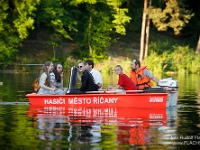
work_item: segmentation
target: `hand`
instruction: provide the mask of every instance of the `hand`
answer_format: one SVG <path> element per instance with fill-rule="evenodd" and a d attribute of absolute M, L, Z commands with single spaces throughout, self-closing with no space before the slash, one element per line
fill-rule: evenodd
<path fill-rule="evenodd" d="M 107 86 L 106 91 L 107 89 L 107 91 L 112 89 L 112 86 Z"/>
<path fill-rule="evenodd" d="M 55 91 L 56 89 L 55 85 L 54 87 L 53 85 L 51 88 L 52 91 Z"/>
<path fill-rule="evenodd" d="M 60 75 L 60 76 L 62 79 L 64 75 L 63 71 Z"/>
<path fill-rule="evenodd" d="M 166 91 L 172 91 L 173 89 L 168 87 L 164 87 L 162 88 Z"/>
<path fill-rule="evenodd" d="M 99 86 L 100 89 L 102 86 L 102 84 L 100 83 L 96 84 Z"/>

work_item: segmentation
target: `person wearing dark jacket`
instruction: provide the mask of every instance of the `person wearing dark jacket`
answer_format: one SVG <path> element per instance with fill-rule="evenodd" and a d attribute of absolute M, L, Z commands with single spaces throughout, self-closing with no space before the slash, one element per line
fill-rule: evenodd
<path fill-rule="evenodd" d="M 80 88 L 81 91 L 98 91 L 98 87 L 99 89 L 98 85 L 95 84 L 94 79 L 91 73 L 88 73 L 90 72 L 86 70 L 85 65 L 87 64 L 83 63 L 83 65 L 81 71 L 82 72 L 81 81 L 82 84 Z"/>

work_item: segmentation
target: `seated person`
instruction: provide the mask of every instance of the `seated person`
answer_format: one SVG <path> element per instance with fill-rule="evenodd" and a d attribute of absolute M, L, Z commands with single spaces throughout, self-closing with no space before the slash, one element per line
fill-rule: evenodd
<path fill-rule="evenodd" d="M 81 71 L 82 75 L 81 78 L 81 82 L 82 84 L 80 88 L 81 91 L 97 91 L 99 87 L 97 87 L 99 86 L 95 84 L 93 76 L 92 77 L 91 72 L 90 74 L 88 70 L 87 72 L 85 65 L 87 64 L 83 63 L 81 64 L 83 65 L 81 70 L 78 71 Z"/>
<path fill-rule="evenodd" d="M 99 90 L 102 90 L 103 83 L 102 76 L 100 72 L 94 69 L 94 61 L 92 60 L 87 60 L 85 61 L 86 65 L 86 68 L 92 75 L 94 79 L 96 85 L 97 84 L 99 87 L 98 91 Z"/>
<path fill-rule="evenodd" d="M 42 69 L 42 73 L 39 80 L 39 86 L 40 88 L 38 92 L 36 93 L 39 94 L 65 94 L 65 92 L 63 90 L 59 89 L 57 89 L 53 86 L 52 85 L 50 74 L 52 72 L 53 68 L 53 63 L 50 61 L 46 61 L 43 66 Z"/>
<path fill-rule="evenodd" d="M 152 87 L 153 85 L 151 81 L 152 80 L 158 84 L 159 83 L 159 79 L 158 79 L 152 75 L 152 74 L 147 68 L 147 66 L 141 66 L 141 64 L 139 60 L 133 60 L 132 64 L 131 62 L 131 67 L 130 78 L 136 85 L 138 90 L 142 90 Z"/>
<path fill-rule="evenodd" d="M 63 73 L 63 69 L 62 64 L 58 62 L 59 63 L 55 63 L 54 65 L 53 72 L 55 75 L 54 86 L 58 88 L 63 88 L 63 75 L 64 77 Z"/>
<path fill-rule="evenodd" d="M 93 77 L 94 79 L 95 84 L 99 86 L 99 89 L 97 90 L 102 90 L 103 83 L 102 76 L 100 72 L 94 69 L 94 62 L 92 60 L 88 60 L 86 61 L 85 62 L 85 69 L 89 71 Z M 81 76 L 80 78 L 79 72 L 80 72 L 82 72 L 82 66 L 84 66 L 84 62 L 79 62 L 78 65 L 77 69 L 78 69 L 77 75 L 77 79 L 80 83 L 81 81 Z"/>
<path fill-rule="evenodd" d="M 78 64 L 77 71 L 78 69 L 77 73 L 77 77 L 76 75 L 78 81 L 81 82 L 81 76 L 78 74 L 81 73 L 83 68 L 82 67 L 84 66 L 84 62 L 79 62 Z"/>
<path fill-rule="evenodd" d="M 118 84 L 117 86 L 107 86 L 107 90 L 119 89 L 130 90 L 137 90 L 137 88 L 134 82 L 125 74 L 123 74 L 123 70 L 121 66 L 120 65 L 116 65 L 118 66 L 115 66 L 115 73 L 119 75 Z"/>
<path fill-rule="evenodd" d="M 85 93 L 87 91 L 98 91 L 99 86 L 95 84 L 93 77 L 86 69 L 85 64 L 84 62 L 80 62 L 79 64 L 78 62 L 78 67 L 77 67 L 78 69 L 77 70 L 82 74 L 80 78 L 78 71 L 77 73 L 75 68 L 74 70 L 73 68 L 73 71 L 71 73 L 70 80 L 69 91 L 66 93 L 72 93 L 70 94 L 77 93 Z M 80 89 L 77 89 L 75 85 L 76 79 L 82 83 Z"/>

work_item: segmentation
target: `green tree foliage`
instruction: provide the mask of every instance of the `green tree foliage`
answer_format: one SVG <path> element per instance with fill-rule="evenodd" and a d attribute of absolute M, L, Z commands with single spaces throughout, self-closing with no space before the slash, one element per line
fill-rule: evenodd
<path fill-rule="evenodd" d="M 43 25 L 50 34 L 59 34 L 68 39 L 72 39 L 70 35 L 69 34 L 70 31 L 77 31 L 76 26 L 77 22 L 78 22 L 75 18 L 76 15 L 80 13 L 80 11 L 76 9 L 73 5 L 71 5 L 70 1 L 66 0 L 51 0 L 45 1 L 47 0 L 41 0 L 41 2 L 39 6 L 38 7 L 36 22 L 40 25 Z"/>
<path fill-rule="evenodd" d="M 122 5 L 121 7 L 129 9 L 128 10 L 127 15 L 131 18 L 130 23 L 126 24 L 126 30 L 130 32 L 130 31 L 135 32 L 141 31 L 142 14 L 143 8 L 144 3 L 143 0 L 125 0 Z"/>
<path fill-rule="evenodd" d="M 196 48 L 200 33 L 200 19 L 199 21 L 200 15 L 200 1 L 198 0 L 187 0 L 188 8 L 192 10 L 194 14 L 194 16 L 193 16 L 188 24 L 186 24 L 186 27 L 184 27 L 181 33 L 185 40 L 183 41 L 186 42 L 188 44 L 192 45 L 192 47 Z"/>
<path fill-rule="evenodd" d="M 0 21 L 0 33 L 1 31 L 0 38 L 0 64 L 5 64 L 3 65 L 11 64 L 14 60 L 14 56 L 17 51 L 17 47 L 19 46 L 20 42 L 28 36 L 28 29 L 33 29 L 34 27 L 34 19 L 33 19 L 35 15 L 34 13 L 36 9 L 36 5 L 38 4 L 39 0 L 28 0 L 30 1 L 24 0 L 11 0 L 13 1 L 5 0 L 0 0 L 0 14 L 1 12 Z"/>
<path fill-rule="evenodd" d="M 156 26 L 159 31 L 165 31 L 169 28 L 171 28 L 173 29 L 175 34 L 179 34 L 180 32 L 183 28 L 189 21 L 194 14 L 193 14 L 191 10 L 186 9 L 186 8 L 183 3 L 182 0 L 168 0 L 164 2 L 165 6 L 164 8 L 160 7 L 162 8 L 153 7 L 153 6 L 148 9 L 147 12 L 152 20 L 153 24 Z"/>
<path fill-rule="evenodd" d="M 64 0 L 66 1 L 60 0 L 50 0 L 46 1 L 42 0 L 41 1 L 37 14 L 37 22 L 39 25 L 43 25 L 46 30 L 49 31 L 50 35 L 55 34 L 60 34 L 69 39 L 78 42 L 80 47 L 77 51 L 73 52 L 80 57 L 79 58 L 87 57 L 91 57 L 99 59 L 105 58 L 105 53 L 106 48 L 110 45 L 111 41 L 110 34 L 115 33 L 121 34 L 125 35 L 125 25 L 131 18 L 126 15 L 129 9 L 120 8 L 121 2 L 117 0 L 107 0 L 109 1 L 101 0 L 98 1 L 94 0 L 70 0 L 72 1 Z"/>
<path fill-rule="evenodd" d="M 89 57 L 98 60 L 106 57 L 108 47 L 114 39 L 120 35 L 126 35 L 126 31 L 140 31 L 142 19 L 143 3 L 145 1 L 137 0 L 62 0 L 0 0 L 0 14 L 1 12 L 0 21 L 0 64 L 10 64 L 14 61 L 17 50 L 23 40 L 26 39 L 29 34 L 29 30 L 37 27 L 38 30 L 44 30 L 49 33 L 49 37 L 57 37 L 56 43 L 49 38 L 49 42 L 45 42 L 47 43 L 51 42 L 51 46 L 55 48 L 57 51 L 61 49 L 59 44 L 64 39 L 70 39 L 77 43 L 78 43 L 79 49 L 73 52 L 81 59 Z M 184 34 L 189 36 L 193 35 L 193 41 L 199 37 L 198 33 L 199 29 L 199 22 L 198 18 L 199 14 L 199 6 L 196 6 L 197 0 L 192 1 L 186 0 L 154 0 L 151 8 L 147 10 L 152 21 L 158 30 L 164 31 L 169 28 L 173 29 L 176 34 L 180 34 L 181 29 L 185 27 L 190 30 L 185 30 Z M 186 24 L 192 19 L 192 24 Z M 194 12 L 195 16 L 193 18 L 192 16 Z M 193 13 L 189 11 L 193 9 Z M 54 56 L 56 56 L 54 50 Z M 189 4 L 188 6 L 184 4 Z"/>
<path fill-rule="evenodd" d="M 79 22 L 78 26 L 79 34 L 77 34 L 73 37 L 77 40 L 81 47 L 80 47 L 78 55 L 81 56 L 78 58 L 89 57 L 104 58 L 104 52 L 106 47 L 109 46 L 110 40 L 111 40 L 110 35 L 113 26 L 111 22 L 110 17 L 111 17 L 109 13 L 110 9 L 109 7 L 102 3 L 97 5 L 85 4 L 80 5 L 81 8 L 84 13 L 79 16 L 80 21 Z M 104 9 L 104 11 L 101 10 Z"/>
<path fill-rule="evenodd" d="M 121 2 L 118 0 L 110 0 L 109 2 L 108 0 L 108 4 L 112 9 L 111 8 L 112 12 L 111 11 L 113 18 L 114 16 L 114 20 L 112 20 L 113 25 L 114 23 L 115 32 L 119 34 L 125 35 L 126 33 L 125 24 L 130 22 L 131 18 L 125 14 L 128 13 L 128 9 L 124 8 L 120 8 L 120 7 L 122 4 L 122 2 L 123 0 Z"/>
<path fill-rule="evenodd" d="M 78 17 L 79 22 L 78 25 L 78 29 L 79 33 L 75 35 L 75 39 L 77 40 L 81 47 L 78 51 L 75 51 L 76 55 L 80 56 L 79 58 L 87 57 L 91 57 L 95 59 L 100 59 L 105 58 L 106 54 L 106 48 L 110 45 L 112 40 L 111 35 L 112 33 L 116 33 L 124 35 L 126 34 L 125 24 L 129 22 L 131 18 L 127 15 L 128 9 L 122 8 L 120 8 L 121 4 L 121 2 L 116 0 L 111 0 L 107 1 L 100 1 L 98 2 L 92 1 L 89 3 L 83 3 L 86 1 L 82 1 L 84 2 L 78 5 L 82 13 Z"/>

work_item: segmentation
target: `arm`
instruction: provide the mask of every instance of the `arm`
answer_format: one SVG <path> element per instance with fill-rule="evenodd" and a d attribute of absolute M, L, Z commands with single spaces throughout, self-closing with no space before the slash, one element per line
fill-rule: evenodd
<path fill-rule="evenodd" d="M 82 85 L 81 85 L 80 89 L 81 91 L 85 91 L 87 87 L 87 84 L 88 78 L 87 74 L 83 74 L 81 78 Z"/>
<path fill-rule="evenodd" d="M 61 78 L 61 80 L 59 88 L 63 88 L 63 78 Z"/>
<path fill-rule="evenodd" d="M 78 71 L 77 72 L 77 79 L 80 83 L 81 82 L 81 78 Z"/>
<path fill-rule="evenodd" d="M 93 71 L 95 72 L 91 73 L 95 81 L 95 84 L 97 84 L 99 88 L 102 88 L 103 84 L 102 76 L 100 72 L 95 70 Z"/>
<path fill-rule="evenodd" d="M 100 87 L 98 88 L 102 88 L 102 83 L 101 83 L 96 84 Z"/>
<path fill-rule="evenodd" d="M 63 88 L 63 75 L 64 77 L 63 71 L 60 75 L 61 79 L 60 83 L 59 88 Z"/>
<path fill-rule="evenodd" d="M 98 88 L 102 88 L 103 84 L 102 85 L 103 82 L 101 73 L 99 71 L 98 79 L 98 83 L 96 84 L 100 87 Z"/>
<path fill-rule="evenodd" d="M 152 77 L 151 79 L 158 84 L 159 83 L 159 79 L 155 78 L 157 77 Z"/>
<path fill-rule="evenodd" d="M 115 85 L 117 86 L 107 86 L 106 90 L 107 89 L 108 90 L 112 90 L 121 89 L 123 88 L 119 85 Z"/>
<path fill-rule="evenodd" d="M 152 75 L 152 74 L 149 70 L 145 69 L 144 72 L 145 76 L 149 77 L 151 79 L 158 84 L 159 83 L 159 79 L 158 79 Z"/>
<path fill-rule="evenodd" d="M 109 86 L 108 85 L 107 90 L 114 90 L 118 89 L 122 89 L 124 88 L 120 85 L 123 85 L 122 82 L 123 84 L 122 79 L 123 78 L 120 74 L 119 76 L 118 83 L 116 86 Z"/>
<path fill-rule="evenodd" d="M 41 82 L 39 84 L 40 87 L 44 89 L 54 91 L 55 89 L 55 87 L 52 87 L 52 88 L 45 85 L 45 82 L 47 78 L 47 75 L 44 73 L 43 73 L 40 80 Z"/>
<path fill-rule="evenodd" d="M 52 71 L 50 74 L 50 87 L 54 87 L 55 79 L 55 75 Z"/>

